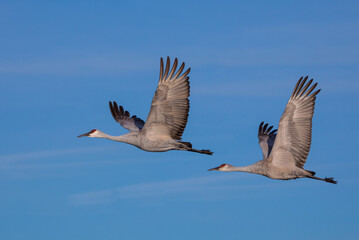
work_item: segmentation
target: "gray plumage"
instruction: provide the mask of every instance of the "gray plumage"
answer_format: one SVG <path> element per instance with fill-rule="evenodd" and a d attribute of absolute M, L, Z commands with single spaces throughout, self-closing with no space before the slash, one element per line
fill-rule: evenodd
<path fill-rule="evenodd" d="M 295 87 L 280 120 L 277 134 L 275 134 L 276 129 L 271 132 L 272 127 L 267 128 L 267 124 L 263 126 L 263 122 L 260 124 L 258 132 L 259 143 L 263 153 L 263 160 L 259 161 L 252 165 L 244 167 L 235 167 L 228 164 L 223 164 L 215 168 L 209 170 L 230 171 L 239 171 L 253 173 L 263 175 L 273 179 L 287 180 L 305 177 L 320 180 L 331 183 L 338 183 L 332 178 L 319 178 L 314 176 L 315 172 L 303 169 L 305 163 L 308 156 L 311 144 L 312 120 L 316 96 L 320 91 L 320 89 L 313 92 L 318 83 L 312 85 L 313 79 L 307 82 L 308 77 L 300 78 Z"/>
<path fill-rule="evenodd" d="M 180 76 L 184 68 L 185 64 L 183 63 L 175 75 L 175 71 L 178 63 L 177 57 L 175 60 L 170 72 L 169 73 L 170 64 L 170 60 L 168 57 L 167 59 L 165 71 L 163 74 L 163 61 L 161 57 L 160 76 L 158 86 L 152 101 L 150 112 L 148 116 L 143 130 L 151 132 L 151 136 L 160 136 L 164 135 L 169 136 L 173 139 L 180 141 L 187 122 L 189 109 L 189 102 L 188 98 L 190 93 L 188 72 L 190 72 L 190 67 Z"/>
<path fill-rule="evenodd" d="M 170 60 L 168 56 L 165 67 L 165 69 L 163 59 L 160 60 L 160 75 L 158 85 L 151 104 L 151 108 L 148 116 L 146 122 L 134 115 L 131 118 L 129 112 L 124 110 L 123 106 L 118 106 L 116 102 L 109 102 L 110 111 L 114 119 L 122 126 L 131 132 L 121 136 L 111 136 L 95 129 L 81 136 L 104 138 L 116 141 L 128 143 L 146 151 L 159 152 L 171 150 L 178 150 L 191 151 L 205 154 L 212 155 L 212 152 L 208 150 L 201 150 L 193 149 L 191 143 L 180 141 L 187 123 L 189 108 L 189 95 L 190 91 L 189 80 L 189 76 L 190 68 L 183 72 L 185 65 L 183 62 L 177 72 L 178 59 L 176 57 L 170 71 Z"/>

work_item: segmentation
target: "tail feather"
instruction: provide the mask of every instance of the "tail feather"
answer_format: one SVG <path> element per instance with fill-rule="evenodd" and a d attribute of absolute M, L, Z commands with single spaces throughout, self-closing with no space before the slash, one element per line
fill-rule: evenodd
<path fill-rule="evenodd" d="M 189 142 L 185 142 L 181 141 L 179 142 L 187 146 L 188 148 L 192 148 L 192 144 Z"/>

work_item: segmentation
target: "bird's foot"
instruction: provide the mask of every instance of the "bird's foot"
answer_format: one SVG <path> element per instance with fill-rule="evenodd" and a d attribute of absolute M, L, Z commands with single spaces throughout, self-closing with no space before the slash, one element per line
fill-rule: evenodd
<path fill-rule="evenodd" d="M 324 180 L 327 182 L 335 184 L 337 184 L 337 181 L 334 180 L 334 178 L 325 178 Z"/>
<path fill-rule="evenodd" d="M 212 151 L 208 150 L 201 150 L 202 155 L 203 154 L 211 155 L 214 153 Z"/>

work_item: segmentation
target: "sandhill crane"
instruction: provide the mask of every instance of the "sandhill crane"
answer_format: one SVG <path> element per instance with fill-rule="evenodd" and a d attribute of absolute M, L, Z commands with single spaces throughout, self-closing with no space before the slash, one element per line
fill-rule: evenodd
<path fill-rule="evenodd" d="M 305 163 L 310 150 L 311 140 L 312 120 L 316 96 L 320 91 L 320 89 L 312 93 L 318 83 L 311 86 L 313 79 L 306 83 L 308 77 L 301 77 L 297 83 L 288 102 L 284 112 L 280 120 L 277 135 L 275 130 L 271 131 L 273 126 L 268 127 L 268 123 L 263 126 L 264 122 L 260 124 L 258 132 L 259 143 L 263 154 L 263 159 L 250 166 L 241 167 L 237 167 L 227 164 L 223 164 L 215 168 L 209 169 L 209 171 L 214 170 L 229 172 L 236 171 L 258 174 L 274 179 L 286 180 L 306 177 L 336 184 L 337 182 L 332 178 L 319 178 L 314 176 L 315 172 L 302 169 Z"/>
<path fill-rule="evenodd" d="M 143 150 L 153 152 L 162 152 L 170 150 L 179 150 L 190 151 L 205 154 L 212 155 L 211 150 L 201 150 L 193 149 L 191 143 L 181 141 L 181 137 L 186 126 L 188 117 L 189 107 L 189 95 L 190 93 L 189 78 L 190 67 L 181 75 L 186 63 L 182 63 L 177 72 L 178 59 L 176 57 L 170 72 L 170 60 L 168 56 L 164 71 L 164 66 L 163 59 L 160 60 L 160 71 L 159 82 L 156 91 L 152 100 L 151 108 L 147 118 L 146 123 L 142 120 L 134 115 L 131 118 L 129 112 L 124 110 L 122 106 L 118 106 L 116 102 L 109 102 L 110 111 L 114 119 L 123 127 L 129 130 L 129 133 L 119 136 L 111 136 L 96 129 L 77 137 L 84 137 L 82 136 L 101 138 L 127 143 L 135 146 Z"/>

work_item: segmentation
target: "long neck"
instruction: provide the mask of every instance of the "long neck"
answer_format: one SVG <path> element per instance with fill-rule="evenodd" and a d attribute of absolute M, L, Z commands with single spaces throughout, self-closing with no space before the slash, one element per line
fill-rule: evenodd
<path fill-rule="evenodd" d="M 135 142 L 136 137 L 132 133 L 128 133 L 120 136 L 112 136 L 102 132 L 98 132 L 98 133 L 95 137 L 99 138 L 103 138 L 115 141 L 122 142 L 134 145 L 136 145 Z"/>
<path fill-rule="evenodd" d="M 258 162 L 252 165 L 241 167 L 235 167 L 233 166 L 226 171 L 234 172 L 233 171 L 245 172 L 259 174 L 265 174 L 265 169 L 262 163 L 260 162 Z"/>

